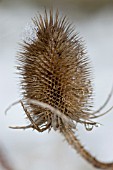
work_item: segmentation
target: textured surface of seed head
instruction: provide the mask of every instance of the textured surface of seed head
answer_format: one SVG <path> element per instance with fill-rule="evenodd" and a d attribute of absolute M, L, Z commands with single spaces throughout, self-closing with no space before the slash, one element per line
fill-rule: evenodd
<path fill-rule="evenodd" d="M 19 64 L 18 68 L 22 77 L 21 81 L 21 85 L 23 97 L 25 101 L 25 104 L 37 126 L 42 126 L 47 123 L 50 123 L 51 128 L 52 126 L 53 118 L 56 124 L 56 128 L 62 127 L 62 121 L 58 116 L 54 117 L 53 113 L 46 109 L 33 105 L 27 103 L 25 99 L 34 99 L 48 104 L 58 109 L 65 115 L 77 122 L 89 120 L 89 117 L 92 105 L 92 88 L 89 59 L 86 54 L 82 41 L 78 36 L 78 34 L 73 32 L 72 27 L 67 21 L 66 17 L 60 17 L 58 13 L 54 14 L 51 10 L 48 15 L 46 11 L 44 17 L 40 15 L 35 17 L 33 20 L 35 27 L 36 35 L 34 40 L 29 43 L 24 41 L 22 45 L 23 49 L 18 57 Z"/>

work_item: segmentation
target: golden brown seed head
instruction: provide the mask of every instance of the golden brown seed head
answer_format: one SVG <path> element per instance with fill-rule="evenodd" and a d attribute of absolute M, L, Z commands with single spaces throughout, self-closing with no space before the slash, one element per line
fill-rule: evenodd
<path fill-rule="evenodd" d="M 48 16 L 46 10 L 44 18 L 40 15 L 32 20 L 35 24 L 36 32 L 36 38 L 30 43 L 24 42 L 23 46 L 23 50 L 18 58 L 19 62 L 19 69 L 22 76 L 21 84 L 23 96 L 25 104 L 37 126 L 44 126 L 44 124 L 50 124 L 49 128 L 53 127 L 52 123 L 54 118 L 56 124 L 56 128 L 60 128 L 63 123 L 61 119 L 56 115 L 55 119 L 52 112 L 46 109 L 33 105 L 27 103 L 25 99 L 34 99 L 48 104 L 58 109 L 65 115 L 73 120 L 77 122 L 82 122 L 84 123 L 91 118 L 89 117 L 92 105 L 92 87 L 90 73 L 89 60 L 84 49 L 82 42 L 77 33 L 73 33 L 71 26 L 65 17 L 59 17 L 58 11 L 54 16 L 52 10 Z"/>

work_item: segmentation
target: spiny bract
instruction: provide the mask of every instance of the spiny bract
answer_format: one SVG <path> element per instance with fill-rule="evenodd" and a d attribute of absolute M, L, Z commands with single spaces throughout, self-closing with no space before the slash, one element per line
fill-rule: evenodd
<path fill-rule="evenodd" d="M 61 111 L 65 115 L 70 118 L 74 121 L 84 123 L 89 120 L 90 111 L 92 104 L 92 88 L 90 74 L 89 62 L 84 48 L 82 44 L 82 40 L 79 38 L 77 33 L 73 33 L 71 26 L 67 21 L 66 17 L 59 18 L 58 11 L 54 17 L 52 11 L 50 11 L 50 15 L 48 16 L 45 10 L 45 17 L 40 16 L 33 19 L 35 25 L 36 37 L 31 43 L 24 42 L 23 47 L 23 52 L 21 52 L 21 56 L 18 60 L 20 61 L 20 66 L 18 67 L 21 72 L 22 78 L 21 85 L 23 92 L 24 99 L 34 99 L 48 104 Z M 45 126 L 45 124 L 49 124 L 49 128 L 53 127 L 55 129 L 59 128 L 63 125 L 61 120 L 57 115 L 55 119 L 53 115 L 50 111 L 37 106 L 29 105 L 25 102 L 26 105 L 29 106 L 30 112 L 33 119 L 36 122 L 37 126 Z"/>

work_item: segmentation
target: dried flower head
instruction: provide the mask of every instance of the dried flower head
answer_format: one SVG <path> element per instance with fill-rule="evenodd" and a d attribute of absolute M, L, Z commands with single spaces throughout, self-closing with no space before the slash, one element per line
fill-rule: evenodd
<path fill-rule="evenodd" d="M 33 19 L 34 22 L 37 28 L 36 33 L 37 38 L 30 43 L 24 42 L 23 48 L 23 52 L 21 52 L 21 57 L 19 57 L 20 65 L 18 68 L 21 72 L 22 77 L 21 86 L 23 91 L 23 95 L 25 100 L 25 105 L 29 106 L 31 110 L 30 110 L 33 120 L 38 121 L 37 125 L 38 126 L 48 123 L 50 128 L 58 129 L 62 126 L 61 119 L 57 116 L 54 121 L 54 116 L 50 110 L 45 111 L 42 107 L 30 105 L 26 102 L 26 99 L 32 99 L 40 101 L 48 104 L 61 111 L 65 115 L 76 122 L 85 123 L 90 120 L 90 111 L 92 104 L 92 88 L 90 75 L 89 62 L 84 49 L 82 43 L 77 34 L 71 35 L 72 30 L 65 17 L 59 19 L 57 12 L 54 18 L 52 12 L 50 14 L 50 18 L 46 15 L 44 19 L 40 16 L 39 21 L 37 18 Z M 56 127 L 53 126 L 55 120 Z"/>
<path fill-rule="evenodd" d="M 89 59 L 86 54 L 81 38 L 79 38 L 77 33 L 74 33 L 71 25 L 65 17 L 59 17 L 58 10 L 54 16 L 52 9 L 48 15 L 45 9 L 45 14 L 43 18 L 41 15 L 35 17 L 33 20 L 34 26 L 35 38 L 31 37 L 29 42 L 25 41 L 22 45 L 22 50 L 19 54 L 18 58 L 19 64 L 18 68 L 22 78 L 20 83 L 22 91 L 23 97 L 20 102 L 30 122 L 29 126 L 15 127 L 12 128 L 23 128 L 21 129 L 31 128 L 35 129 L 40 132 L 52 129 L 57 130 L 64 135 L 69 144 L 73 146 L 85 159 L 93 165 L 98 168 L 107 169 L 113 167 L 113 163 L 106 164 L 99 161 L 95 158 L 88 152 L 84 148 L 74 134 L 74 129 L 76 133 L 76 127 L 77 123 L 84 124 L 87 130 L 92 130 L 93 125 L 94 126 L 98 124 L 91 120 L 105 114 L 113 108 L 111 108 L 106 112 L 100 115 L 99 113 L 105 106 L 108 102 L 111 96 L 111 92 L 105 103 L 101 108 L 94 112 L 92 111 L 93 101 L 93 95 L 92 80 L 91 69 Z"/>

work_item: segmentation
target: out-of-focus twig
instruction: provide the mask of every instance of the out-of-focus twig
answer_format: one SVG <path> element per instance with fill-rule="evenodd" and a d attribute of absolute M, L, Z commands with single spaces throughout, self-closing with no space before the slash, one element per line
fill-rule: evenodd
<path fill-rule="evenodd" d="M 10 160 L 8 160 L 6 153 L 5 153 L 3 148 L 0 146 L 0 164 L 4 169 L 5 170 L 14 170 L 14 169 L 10 164 Z"/>

